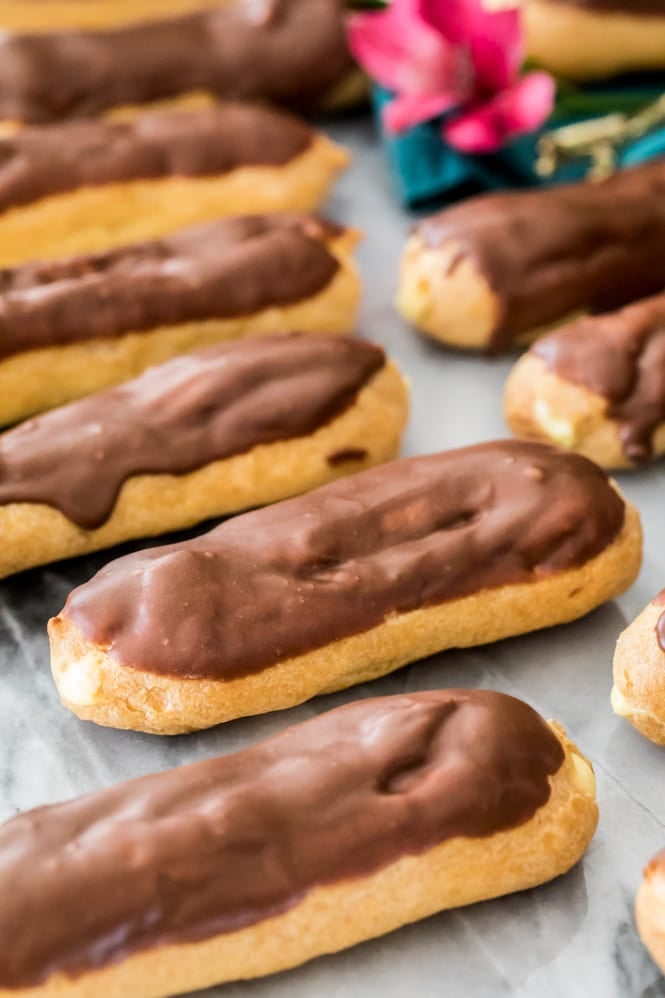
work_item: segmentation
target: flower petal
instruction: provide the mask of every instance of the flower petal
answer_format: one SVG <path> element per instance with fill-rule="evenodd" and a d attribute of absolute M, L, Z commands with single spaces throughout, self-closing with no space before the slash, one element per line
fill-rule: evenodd
<path fill-rule="evenodd" d="M 357 14 L 349 18 L 347 30 L 350 49 L 357 61 L 370 75 L 382 85 L 390 89 L 398 89 L 398 81 L 401 67 L 410 54 L 405 35 L 409 33 L 401 30 L 399 4 L 395 3 L 384 12 Z"/>
<path fill-rule="evenodd" d="M 521 134 L 534 131 L 546 120 L 553 106 L 555 94 L 555 82 L 548 73 L 534 72 L 523 77 L 492 99 L 444 123 L 441 134 L 457 150 L 467 153 L 484 153 L 494 151 L 511 139 Z"/>
<path fill-rule="evenodd" d="M 424 21 L 439 32 L 454 45 L 466 47 L 470 51 L 476 78 L 476 90 L 486 96 L 507 86 L 516 78 L 524 57 L 523 33 L 518 9 L 509 9 L 489 11 L 480 0 L 420 0 L 420 13 Z"/>
<path fill-rule="evenodd" d="M 414 126 L 430 120 L 449 110 L 457 102 L 449 95 L 434 95 L 430 96 L 416 95 L 404 95 L 397 97 L 385 106 L 383 113 L 383 121 L 388 132 L 395 134 L 402 132 Z"/>
<path fill-rule="evenodd" d="M 482 30 L 475 31 L 471 43 L 472 60 L 476 76 L 477 87 L 481 92 L 490 93 L 505 89 L 516 80 L 524 58 L 524 42 L 518 10 L 505 10 L 486 16 L 486 23 Z"/>
<path fill-rule="evenodd" d="M 420 0 L 419 12 L 424 21 L 440 33 L 453 44 L 460 45 L 468 44 L 475 33 L 483 27 L 486 15 L 479 0 Z"/>
<path fill-rule="evenodd" d="M 454 48 L 432 27 L 421 18 L 417 9 L 420 0 L 394 0 L 385 12 L 359 14 L 350 18 L 348 27 L 349 45 L 356 59 L 372 77 L 385 87 L 400 93 L 433 95 L 441 93 L 455 95 L 459 103 L 471 95 L 471 75 L 468 55 Z"/>

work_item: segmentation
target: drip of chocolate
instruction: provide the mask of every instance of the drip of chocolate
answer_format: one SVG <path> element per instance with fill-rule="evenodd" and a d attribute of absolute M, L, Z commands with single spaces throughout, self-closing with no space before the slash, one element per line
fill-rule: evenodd
<path fill-rule="evenodd" d="M 594 11 L 620 13 L 628 16 L 641 15 L 647 15 L 665 17 L 665 0 L 546 0 L 553 3 L 580 7 Z"/>
<path fill-rule="evenodd" d="M 295 304 L 322 292 L 339 271 L 339 263 L 326 244 L 343 231 L 333 224 L 304 215 L 269 215 L 265 216 L 239 216 L 180 231 L 165 238 L 87 256 L 27 264 L 0 271 L 0 360 L 30 350 L 103 339 L 186 323 L 253 315 L 263 310 Z"/>
<path fill-rule="evenodd" d="M 155 947 L 200 941 L 256 924 L 297 906 L 313 889 L 371 875 L 409 855 L 417 855 L 458 836 L 482 838 L 526 824 L 550 799 L 550 780 L 565 760 L 561 744 L 541 717 L 525 703 L 503 694 L 483 691 L 445 690 L 361 701 L 321 715 L 243 751 L 129 782 L 62 804 L 29 811 L 0 826 L 0 988 L 19 988 L 42 984 L 55 972 L 74 977 Z"/>
<path fill-rule="evenodd" d="M 141 474 L 183 474 L 219 460 L 243 453 L 258 445 L 309 435 L 342 413 L 386 360 L 381 349 L 369 343 L 340 337 L 288 334 L 231 343 L 177 358 L 119 386 L 37 417 L 0 436 L 0 505 L 18 502 L 44 503 L 57 509 L 82 528 L 100 527 L 112 513 L 121 486 L 130 477 Z"/>
<path fill-rule="evenodd" d="M 601 182 L 572 184 L 545 190 L 482 195 L 448 209 L 417 224 L 415 231 L 429 249 L 447 244 L 457 244 L 462 252 L 472 259 L 496 296 L 499 313 L 493 335 L 492 349 L 507 349 L 518 336 L 580 311 L 605 312 L 663 290 L 665 283 L 662 260 L 665 255 L 665 162 L 659 161 L 622 171 Z"/>
<path fill-rule="evenodd" d="M 327 456 L 327 462 L 332 467 L 336 467 L 349 462 L 364 460 L 367 456 L 367 451 L 362 448 L 345 448 L 332 453 Z"/>
<path fill-rule="evenodd" d="M 100 121 L 70 122 L 58 125 L 20 129 L 13 135 L 0 139 L 0 212 L 55 195 L 103 185 L 175 177 L 197 177 L 221 175 L 245 166 L 282 166 L 302 154 L 313 141 L 314 133 L 307 125 L 284 113 L 267 108 L 229 103 L 204 110 L 147 112 L 129 121 L 118 122 Z"/>
<path fill-rule="evenodd" d="M 226 680 L 255 673 L 348 636 L 370 630 L 388 617 L 505 585 L 534 581 L 583 564 L 601 552 L 620 534 L 626 507 L 603 471 L 586 459 L 539 444 L 503 441 L 388 464 L 323 487 L 304 496 L 234 518 L 209 533 L 187 542 L 140 552 L 112 562 L 70 596 L 62 614 L 124 666 L 174 677 Z"/>
<path fill-rule="evenodd" d="M 564 380 L 584 387 L 608 401 L 607 416 L 619 424 L 622 444 L 627 459 L 635 463 L 647 462 L 653 455 L 653 434 L 665 420 L 665 294 L 630 306 L 618 312 L 604 316 L 584 318 L 538 341 L 532 348 L 532 353 L 542 359 L 548 369 Z"/>
<path fill-rule="evenodd" d="M 665 652 L 665 612 L 660 617 L 657 623 L 656 630 L 657 637 L 660 648 Z M 665 589 L 653 600 L 653 604 L 657 606 L 665 606 Z"/>
<path fill-rule="evenodd" d="M 0 41 L 0 119 L 32 123 L 45 123 L 69 118 L 92 117 L 112 107 L 163 100 L 194 91 L 206 91 L 220 98 L 269 101 L 308 109 L 319 104 L 351 67 L 344 26 L 341 0 L 246 0 L 224 7 L 102 32 L 63 31 L 46 34 L 8 34 Z"/>

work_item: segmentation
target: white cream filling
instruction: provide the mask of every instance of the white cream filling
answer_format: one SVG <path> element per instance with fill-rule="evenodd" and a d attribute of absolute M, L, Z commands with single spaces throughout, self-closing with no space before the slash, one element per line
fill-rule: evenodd
<path fill-rule="evenodd" d="M 96 655 L 88 654 L 81 659 L 68 665 L 59 676 L 59 690 L 63 699 L 79 706 L 91 706 L 97 702 L 100 688 L 100 676 Z"/>
<path fill-rule="evenodd" d="M 549 438 L 564 447 L 569 448 L 574 446 L 577 438 L 574 425 L 568 421 L 554 415 L 548 402 L 540 398 L 534 401 L 534 418 Z"/>
<path fill-rule="evenodd" d="M 576 753 L 572 751 L 571 758 L 573 768 L 572 781 L 577 790 L 589 797 L 595 799 L 596 793 L 596 782 L 594 773 L 590 764 L 584 759 Z"/>

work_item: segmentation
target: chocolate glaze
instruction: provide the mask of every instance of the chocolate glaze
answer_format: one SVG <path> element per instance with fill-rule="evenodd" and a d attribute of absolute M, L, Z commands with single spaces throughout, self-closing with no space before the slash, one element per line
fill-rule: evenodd
<path fill-rule="evenodd" d="M 58 971 L 74 977 L 152 947 L 198 941 L 253 925 L 298 905 L 314 888 L 370 875 L 408 855 L 418 855 L 454 837 L 486 837 L 524 824 L 550 800 L 550 780 L 564 762 L 563 747 L 542 718 L 525 703 L 497 692 L 446 690 L 360 701 L 331 711 L 240 752 L 136 780 L 62 804 L 29 811 L 0 827 L 0 988 L 18 988 L 39 984 Z"/>
<path fill-rule="evenodd" d="M 648 15 L 665 16 L 665 0 L 548 0 L 552 2 L 572 6 L 582 7 L 590 10 L 607 11 L 632 15 Z"/>
<path fill-rule="evenodd" d="M 362 448 L 344 448 L 333 453 L 327 456 L 327 462 L 332 468 L 348 462 L 363 460 L 367 457 L 367 451 Z"/>
<path fill-rule="evenodd" d="M 656 631 L 658 642 L 661 649 L 665 652 L 665 613 L 663 613 L 657 622 Z M 665 589 L 652 601 L 655 606 L 665 606 Z"/>
<path fill-rule="evenodd" d="M 653 455 L 653 434 L 665 420 L 665 294 L 632 305 L 618 312 L 604 316 L 584 318 L 538 341 L 532 348 L 532 352 L 543 360 L 547 368 L 566 381 L 582 386 L 608 401 L 607 416 L 620 424 L 620 434 L 625 455 L 631 461 L 637 463 L 648 461 Z"/>
<path fill-rule="evenodd" d="M 108 648 L 115 661 L 137 669 L 184 678 L 204 677 L 225 680 L 262 671 L 274 664 L 379 625 L 387 617 L 508 584 L 526 582 L 582 564 L 605 549 L 619 533 L 624 520 L 624 505 L 603 471 L 585 459 L 538 444 L 503 441 L 388 464 L 323 487 L 297 499 L 240 516 L 191 541 L 136 553 L 111 563 L 70 595 L 62 615 L 75 623 L 87 638 Z"/>
<path fill-rule="evenodd" d="M 243 166 L 281 166 L 306 151 L 315 134 L 307 125 L 282 112 L 270 109 L 230 103 L 199 111 L 167 111 L 146 113 L 128 122 L 67 122 L 62 125 L 20 129 L 12 136 L 0 139 L 0 211 L 27 204 L 49 196 L 73 191 L 86 187 L 179 176 L 196 177 L 224 174 Z"/>
<path fill-rule="evenodd" d="M 189 322 L 253 315 L 265 309 L 295 304 L 321 292 L 339 271 L 339 263 L 325 243 L 344 230 L 308 215 L 268 215 L 264 216 L 238 216 L 184 230 L 164 238 L 96 254 L 62 260 L 38 262 L 0 271 L 0 360 L 25 351 L 113 337 Z"/>
<path fill-rule="evenodd" d="M 381 349 L 369 343 L 335 336 L 320 337 L 303 334 L 286 334 L 231 343 L 183 356 L 151 369 L 137 379 L 37 417 L 0 436 L 0 505 L 15 502 L 45 503 L 56 508 L 83 528 L 97 528 L 110 516 L 122 484 L 133 475 L 148 473 L 182 474 L 251 449 L 257 445 L 311 434 L 343 411 L 386 360 Z"/>
<path fill-rule="evenodd" d="M 4 36 L 0 42 L 0 118 L 35 123 L 93 116 L 115 106 L 147 103 L 202 89 L 221 98 L 264 100 L 307 108 L 317 104 L 350 67 L 340 0 L 242 0 L 226 8 L 202 11 L 150 23 L 142 23 L 104 32 L 61 31 L 48 34 L 16 34 Z"/>
<path fill-rule="evenodd" d="M 463 252 L 471 257 L 496 296 L 499 310 L 491 347 L 504 350 L 520 334 L 555 321 L 580 310 L 599 312 L 614 309 L 665 288 L 665 161 L 660 161 L 620 172 L 601 182 L 572 184 L 545 190 L 482 195 L 461 203 L 417 224 L 415 231 L 430 249 L 450 242 L 459 244 Z"/>

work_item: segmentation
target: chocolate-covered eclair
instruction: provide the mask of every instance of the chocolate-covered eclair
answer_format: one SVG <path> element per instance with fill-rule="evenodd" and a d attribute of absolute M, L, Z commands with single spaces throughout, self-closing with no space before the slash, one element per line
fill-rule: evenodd
<path fill-rule="evenodd" d="M 659 161 L 622 171 L 601 182 L 582 182 L 543 190 L 482 195 L 445 210 L 417 224 L 407 244 L 403 259 L 398 306 L 405 317 L 434 338 L 458 347 L 499 351 L 531 339 L 548 327 L 583 312 L 605 312 L 665 289 L 665 162 Z"/>
<path fill-rule="evenodd" d="M 342 0 L 244 0 L 171 18 L 156 17 L 143 23 L 130 24 L 105 31 L 56 31 L 45 34 L 5 34 L 0 41 L 0 120 L 35 124 L 98 115 L 117 106 L 140 105 L 201 91 L 220 99 L 267 101 L 310 110 L 335 101 L 335 90 L 353 70 L 346 41 Z"/>
<path fill-rule="evenodd" d="M 614 683 L 611 695 L 611 702 L 615 713 L 625 718 L 644 736 L 659 745 L 665 745 L 665 590 L 656 597 L 621 634 L 617 643 L 614 659 Z"/>
<path fill-rule="evenodd" d="M 523 0 L 522 13 L 529 58 L 558 75 L 580 81 L 610 77 L 622 73 L 665 68 L 665 5 L 662 0 Z"/>
<path fill-rule="evenodd" d="M 0 269 L 0 424 L 12 422 L 134 376 L 148 366 L 193 349 L 229 339 L 291 329 L 348 334 L 354 325 L 361 285 L 351 254 L 358 233 L 310 215 L 236 216 L 178 232 L 163 238 L 97 254 Z"/>
<path fill-rule="evenodd" d="M 447 648 L 480 644 L 574 619 L 623 591 L 636 575 L 641 561 L 641 532 L 637 511 L 623 500 L 604 472 L 583 458 L 537 444 L 503 441 L 394 462 L 323 487 L 301 497 L 241 516 L 192 541 L 140 552 L 113 562 L 71 594 L 61 614 L 50 622 L 53 672 L 63 701 L 80 716 L 106 724 L 168 734 L 208 726 L 239 716 L 283 708 L 316 695 L 383 675 L 406 663 Z"/>
<path fill-rule="evenodd" d="M 0 577 L 36 565 L 105 547 L 128 538 L 155 535 L 217 516 L 272 502 L 307 490 L 346 473 L 390 459 L 396 455 L 407 416 L 407 393 L 398 371 L 375 345 L 343 337 L 284 334 L 228 344 L 174 359 L 127 383 L 40 416 L 0 435 Z"/>
<path fill-rule="evenodd" d="M 539 340 L 513 369 L 506 387 L 505 406 L 508 423 L 519 436 L 551 442 L 584 454 L 607 468 L 635 467 L 665 453 L 665 294 L 644 300 L 612 314 L 581 319 Z"/>
<path fill-rule="evenodd" d="M 262 976 L 344 948 L 443 910 L 539 885 L 567 871 L 581 858 L 595 831 L 597 815 L 593 769 L 557 723 L 546 723 L 528 704 L 500 693 L 475 690 L 442 690 L 361 701 L 330 711 L 240 752 L 135 780 L 65 803 L 26 812 L 0 827 L 0 996 L 81 998 L 85 995 L 159 998 L 235 979 Z"/>
<path fill-rule="evenodd" d="M 321 203 L 348 158 L 345 152 L 305 124 L 281 112 L 256 106 L 230 103 L 196 110 L 152 111 L 121 121 L 90 121 L 21 129 L 0 140 L 0 266 L 101 250 L 166 234 L 183 226 L 238 213 L 313 209 Z"/>

